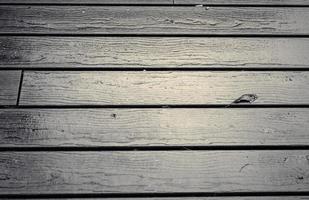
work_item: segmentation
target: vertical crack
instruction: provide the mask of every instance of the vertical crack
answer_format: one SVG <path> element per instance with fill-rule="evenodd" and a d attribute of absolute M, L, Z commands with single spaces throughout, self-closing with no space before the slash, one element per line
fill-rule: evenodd
<path fill-rule="evenodd" d="M 17 99 L 16 106 L 19 106 L 20 99 L 22 87 L 24 74 L 24 70 L 22 70 L 21 73 L 20 81 L 19 86 Z"/>

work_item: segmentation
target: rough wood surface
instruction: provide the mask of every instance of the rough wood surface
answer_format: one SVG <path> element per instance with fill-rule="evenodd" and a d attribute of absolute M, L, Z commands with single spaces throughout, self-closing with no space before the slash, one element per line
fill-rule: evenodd
<path fill-rule="evenodd" d="M 309 200 L 309 196 L 277 196 L 279 197 L 273 196 L 262 196 L 256 197 L 252 196 L 248 197 L 233 197 L 222 196 L 218 197 L 179 197 L 157 198 L 152 198 L 154 197 L 148 198 L 140 198 L 142 197 L 134 198 L 89 198 L 85 199 L 75 198 L 69 199 L 71 198 L 63 198 L 63 200 L 111 200 L 223 200 L 221 199 L 228 200 Z M 59 197 L 58 199 L 48 198 L 50 200 L 59 200 Z M 32 200 L 31 198 L 27 198 L 27 199 Z M 10 199 L 14 200 L 18 199 L 14 199 L 10 198 Z M 36 200 L 41 198 L 35 198 Z"/>
<path fill-rule="evenodd" d="M 246 68 L 308 68 L 309 64 L 309 38 L 232 38 L 176 37 L 95 37 L 88 38 L 86 37 L 8 37 L 4 36 L 0 38 L 0 67 L 11 68 L 131 68 L 129 67 L 149 68 Z"/>
<path fill-rule="evenodd" d="M 255 1 L 251 0 L 174 0 L 175 4 L 179 4 L 198 5 L 243 5 L 309 5 L 309 1 L 307 0 L 253 0 Z"/>
<path fill-rule="evenodd" d="M 16 105 L 17 98 L 20 81 L 21 72 L 19 71 L 0 71 L 0 105 Z"/>
<path fill-rule="evenodd" d="M 309 72 L 305 71 L 295 72 L 286 71 L 256 72 L 245 71 L 241 72 L 220 72 L 198 71 L 191 72 L 185 71 L 128 71 L 126 72 L 112 71 L 26 71 L 24 77 L 23 85 L 21 93 L 20 105 L 147 105 L 202 104 L 219 104 L 223 105 L 238 104 L 291 104 L 293 105 L 309 103 Z"/>
<path fill-rule="evenodd" d="M 79 146 L 120 146 L 124 147 L 129 146 L 232 146 L 244 145 L 248 146 L 279 145 L 309 145 L 309 111 L 301 108 L 263 109 L 248 109 L 237 108 L 233 109 L 7 109 L 0 110 L 0 147 L 38 147 Z"/>
<path fill-rule="evenodd" d="M 0 4 L 130 4 L 137 4 L 135 5 L 142 4 L 173 4 L 173 0 L 52 0 L 0 0 Z M 198 5 L 202 4 L 207 5 L 232 5 L 230 4 L 237 5 L 309 5 L 309 0 L 254 0 L 256 1 L 248 0 L 174 0 L 174 4 L 181 4 Z"/>
<path fill-rule="evenodd" d="M 271 191 L 275 192 L 294 191 L 308 191 L 309 185 L 309 151 L 305 150 L 295 151 L 284 151 L 279 151 L 166 151 L 159 151 L 147 152 L 143 151 L 97 152 L 0 152 L 0 159 L 0 194 L 19 194 L 70 193 L 145 193 L 168 192 L 256 192 Z"/>
<path fill-rule="evenodd" d="M 173 0 L 0 0 L 0 4 L 84 4 L 128 4 L 128 5 L 132 4 L 136 5 L 141 4 L 173 4 Z"/>
<path fill-rule="evenodd" d="M 116 0 L 52 0 L 0 0 L 0 4 L 84 4 L 128 4 L 128 5 L 132 4 L 136 5 L 141 4 L 166 4 L 173 5 L 173 0 Z M 209 5 L 232 5 L 230 4 L 237 5 L 301 5 L 309 5 L 309 0 L 254 0 L 256 1 L 248 0 L 174 0 L 175 4 L 200 5 L 200 4 Z"/>
<path fill-rule="evenodd" d="M 232 34 L 249 35 L 247 34 L 267 35 L 271 34 L 282 35 L 288 34 L 295 35 L 305 35 L 309 34 L 309 13 L 307 8 L 297 7 L 163 7 L 159 6 L 141 7 L 109 6 L 105 7 L 83 6 L 10 6 L 0 6 L 0 33 L 16 33 L 20 34 L 24 33 L 63 34 L 149 34 L 173 34 L 177 35 L 184 34 L 205 35 L 209 34 L 218 35 L 228 35 Z"/>

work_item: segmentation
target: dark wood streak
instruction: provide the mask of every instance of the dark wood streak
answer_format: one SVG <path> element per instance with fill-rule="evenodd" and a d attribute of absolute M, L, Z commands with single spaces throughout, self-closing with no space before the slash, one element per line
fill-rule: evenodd
<path fill-rule="evenodd" d="M 25 71 L 24 78 L 20 101 L 20 105 L 155 105 L 178 105 L 211 104 L 230 105 L 245 94 L 250 94 L 256 96 L 256 100 L 249 104 L 287 104 L 296 105 L 309 103 L 309 72 L 284 72 L 280 71 L 266 72 L 219 72 L 197 71 L 192 72 L 182 71 L 168 71 L 164 72 L 138 71 L 128 72 L 110 71 L 93 71 L 89 72 L 85 71 Z M 242 102 L 238 104 L 246 104 L 246 102 Z"/>
<path fill-rule="evenodd" d="M 96 147 L 103 146 L 123 147 L 134 146 L 214 146 L 255 145 L 259 146 L 268 145 L 309 145 L 309 111 L 301 108 L 263 109 L 240 109 L 233 109 L 4 109 L 0 110 L 0 147 L 58 147 L 63 146 L 67 147 L 76 146 Z"/>
<path fill-rule="evenodd" d="M 196 38 L 184 37 L 179 38 L 175 37 L 94 37 L 89 38 L 85 37 L 8 37 L 4 36 L 0 38 L 0 68 L 99 68 L 207 68 L 211 69 L 216 68 L 291 68 L 308 68 L 309 64 L 309 38 L 208 38 L 198 37 Z"/>
<path fill-rule="evenodd" d="M 248 35 L 252 34 L 263 35 L 268 34 L 284 35 L 288 34 L 293 35 L 305 35 L 309 34 L 309 13 L 307 8 L 295 7 L 208 7 L 140 7 L 108 6 L 104 7 L 82 6 L 75 6 L 71 7 L 65 6 L 0 6 L 0 33 L 16 33 L 20 34 L 24 33 L 61 34 L 149 34 L 172 34 L 179 35 L 184 34 L 203 35 L 207 34 L 218 35 L 226 35 L 233 34 Z"/>
<path fill-rule="evenodd" d="M 0 105 L 16 105 L 17 100 L 18 92 L 20 81 L 21 71 L 0 71 Z"/>
<path fill-rule="evenodd" d="M 20 194 L 73 193 L 123 193 L 192 192 L 234 192 L 293 191 L 308 191 L 309 183 L 309 151 L 189 151 L 167 152 L 163 151 L 147 152 L 140 151 L 134 152 L 19 152 L 0 152 L 0 170 L 1 174 L 0 183 L 0 194 Z"/>

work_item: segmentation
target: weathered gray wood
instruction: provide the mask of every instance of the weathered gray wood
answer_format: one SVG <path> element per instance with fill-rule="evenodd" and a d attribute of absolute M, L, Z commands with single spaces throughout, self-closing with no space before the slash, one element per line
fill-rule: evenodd
<path fill-rule="evenodd" d="M 189 146 L 212 146 L 255 145 L 259 146 L 268 145 L 309 145 L 309 110 L 301 108 L 292 109 L 288 108 L 276 109 L 240 109 L 233 109 L 7 109 L 0 110 L 0 147 L 44 147 L 67 146 Z"/>
<path fill-rule="evenodd" d="M 53 0 L 55 1 L 49 0 L 0 0 L 0 4 L 37 4 L 138 4 L 173 4 L 173 0 L 116 0 Z M 237 5 L 309 5 L 309 0 L 254 0 L 256 1 L 248 0 L 174 0 L 175 4 L 181 4 L 198 5 L 202 4 L 207 5 L 232 5 L 230 4 Z"/>
<path fill-rule="evenodd" d="M 216 35 L 237 34 L 243 35 L 254 34 L 270 34 L 283 35 L 287 34 L 298 35 L 305 35 L 309 34 L 309 13 L 307 8 L 295 7 L 193 7 L 139 7 L 109 6 L 105 7 L 83 6 L 32 6 L 0 6 L 0 33 L 40 33 L 75 34 L 79 33 L 84 34 L 174 34 L 190 34 L 199 35 L 212 34 Z"/>
<path fill-rule="evenodd" d="M 309 64 L 309 38 L 213 38 L 195 37 L 191 38 L 183 37 L 178 38 L 174 37 L 95 37 L 88 38 L 86 37 L 8 37 L 4 36 L 0 38 L 0 67 L 29 68 L 89 68 L 124 68 L 135 67 L 148 68 L 227 68 L 308 68 Z"/>
<path fill-rule="evenodd" d="M 0 4 L 8 4 L 12 3 L 13 4 L 130 4 L 173 4 L 173 0 L 0 0 Z"/>
<path fill-rule="evenodd" d="M 21 72 L 19 71 L 0 71 L 0 105 L 16 105 L 17 100 L 18 92 L 20 81 Z"/>
<path fill-rule="evenodd" d="M 154 1 L 148 0 L 53 0 L 55 1 L 49 0 L 0 0 L 0 4 L 37 4 L 94 4 L 149 4 L 173 4 L 173 0 L 152 0 Z M 254 0 L 256 1 L 248 0 L 174 0 L 175 4 L 182 4 L 197 5 L 201 4 L 208 5 L 231 5 L 229 4 L 238 5 L 309 5 L 309 0 Z"/>
<path fill-rule="evenodd" d="M 270 196 L 266 196 L 250 197 L 252 196 L 246 197 L 230 197 L 223 196 L 219 197 L 180 197 L 170 198 L 172 197 L 166 198 L 124 198 L 87 198 L 86 200 L 222 200 L 220 199 L 227 200 L 309 200 L 309 197 L 307 196 L 284 196 L 276 197 Z M 75 198 L 71 200 L 84 200 L 86 199 L 84 199 Z M 59 199 L 55 199 L 49 198 L 49 200 L 57 200 Z M 70 198 L 66 198 L 62 200 L 67 200 Z M 41 198 L 35 198 L 36 200 Z"/>
<path fill-rule="evenodd" d="M 0 170 L 1 174 L 0 185 L 0 194 L 19 194 L 72 193 L 146 193 L 169 192 L 258 192 L 271 191 L 275 192 L 292 191 L 308 191 L 309 185 L 309 151 L 278 151 L 163 151 L 157 151 L 149 152 L 145 151 L 129 152 L 122 151 L 110 152 L 0 152 Z"/>
<path fill-rule="evenodd" d="M 149 105 L 158 104 L 163 105 L 186 104 L 225 104 L 240 103 L 263 104 L 309 104 L 309 72 L 305 71 L 296 72 L 284 71 L 262 72 L 220 72 L 198 71 L 191 72 L 183 71 L 167 71 L 163 72 L 139 71 L 128 72 L 114 71 L 30 71 L 25 72 L 20 101 L 21 105 L 115 105 Z"/>
<path fill-rule="evenodd" d="M 244 5 L 309 5 L 309 1 L 307 0 L 253 0 L 255 1 L 251 0 L 174 0 L 175 4 L 180 4 L 199 5 Z"/>

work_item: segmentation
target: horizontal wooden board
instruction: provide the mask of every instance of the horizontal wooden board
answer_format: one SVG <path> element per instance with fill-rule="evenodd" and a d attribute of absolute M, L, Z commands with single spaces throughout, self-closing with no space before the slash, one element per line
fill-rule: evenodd
<path fill-rule="evenodd" d="M 0 6 L 0 33 L 15 33 L 20 34 L 24 33 L 61 34 L 149 34 L 172 34 L 179 35 L 183 34 L 204 35 L 210 34 L 215 35 L 226 35 L 235 34 L 246 35 L 254 34 L 261 35 L 270 34 L 283 35 L 287 34 L 296 35 L 307 35 L 309 32 L 309 13 L 307 8 L 297 7 L 191 7 L 169 7 L 153 6 L 147 7 L 105 6 L 106 7 L 83 6 Z"/>
<path fill-rule="evenodd" d="M 294 145 L 309 145 L 309 110 L 301 108 L 293 108 L 271 109 L 267 108 L 255 109 L 236 108 L 234 109 L 7 109 L 0 110 L 0 147 L 34 147 L 85 146 L 89 147 L 98 146 L 112 146 L 116 147 L 141 146 L 235 146 Z"/>
<path fill-rule="evenodd" d="M 309 5 L 309 1 L 307 0 L 254 0 L 256 1 L 248 0 L 174 0 L 175 4 L 197 5 Z"/>
<path fill-rule="evenodd" d="M 131 5 L 131 4 L 135 5 L 142 4 L 173 4 L 173 0 L 153 0 L 155 1 L 147 0 L 53 0 L 55 1 L 49 0 L 0 0 L 0 4 L 99 4 L 126 4 Z M 189 5 L 198 5 L 202 4 L 207 5 L 264 5 L 309 5 L 309 0 L 254 0 L 256 1 L 249 0 L 174 0 L 175 5 L 180 5 L 184 4 Z"/>
<path fill-rule="evenodd" d="M 88 38 L 86 37 L 12 37 L 2 36 L 0 39 L 0 67 L 11 68 L 211 68 L 293 68 L 308 68 L 309 64 L 309 38 L 234 38 L 176 37 L 95 37 Z"/>
<path fill-rule="evenodd" d="M 179 197 L 175 198 L 171 197 L 165 198 L 152 198 L 154 197 L 148 198 L 140 198 L 142 197 L 134 198 L 89 198 L 85 199 L 85 198 L 82 199 L 78 198 L 74 198 L 74 200 L 223 200 L 221 199 L 226 200 L 309 200 L 309 197 L 307 196 L 277 196 L 279 197 L 273 196 L 258 196 L 254 197 L 250 196 L 246 197 L 233 197 L 222 196 L 218 197 Z M 58 200 L 59 198 L 58 199 L 48 198 L 50 200 Z M 71 198 L 65 198 L 65 200 L 69 200 Z M 35 199 L 41 199 L 36 197 Z M 28 198 L 26 199 L 30 199 L 32 198 Z"/>
<path fill-rule="evenodd" d="M 288 71 L 256 72 L 245 71 L 241 72 L 235 71 L 222 72 L 196 71 L 191 72 L 185 71 L 129 71 L 125 72 L 117 71 L 25 71 L 24 79 L 20 101 L 21 105 L 155 105 L 165 105 L 184 104 L 188 105 L 199 104 L 218 104 L 222 105 L 239 104 L 291 104 L 293 105 L 309 103 L 309 72 L 305 71 L 295 72 Z"/>
<path fill-rule="evenodd" d="M 21 73 L 20 71 L 0 71 L 0 105 L 16 105 L 19 87 L 20 83 L 20 79 Z"/>
<path fill-rule="evenodd" d="M 86 200 L 132 200 L 192 200 L 219 200 L 223 199 L 230 200 L 308 200 L 309 198 L 308 196 L 258 196 L 238 197 L 240 196 L 236 197 L 221 196 L 219 197 L 184 197 L 170 198 L 172 197 L 164 198 L 152 198 L 154 197 L 148 198 L 139 198 L 141 197 L 135 198 L 91 198 L 87 198 Z M 73 198 L 76 200 L 82 200 L 78 198 L 77 198 Z M 57 199 L 49 198 L 51 200 L 55 200 Z M 85 200 L 86 199 L 84 197 L 83 200 Z M 39 198 L 34 198 L 37 199 L 41 199 Z M 70 198 L 66 198 L 64 199 L 68 199 Z"/>
<path fill-rule="evenodd" d="M 263 192 L 308 191 L 309 183 L 309 150 L 299 151 L 177 151 L 157 151 L 149 152 L 145 151 L 129 152 L 122 151 L 110 152 L 0 152 L 0 170 L 1 174 L 0 183 L 0 194 L 14 194 L 79 193 L 153 193 L 166 192 L 170 193 L 197 192 Z"/>
<path fill-rule="evenodd" d="M 0 4 L 129 4 L 127 5 L 134 4 L 173 4 L 173 0 L 153 0 L 155 1 L 147 0 L 53 0 L 55 1 L 49 0 L 0 0 Z M 254 1 L 250 0 L 174 0 L 174 4 L 201 5 L 199 4 L 210 5 L 232 5 L 230 4 L 237 5 L 309 5 L 309 0 L 258 0 Z"/>
<path fill-rule="evenodd" d="M 126 4 L 130 5 L 132 4 L 136 5 L 141 4 L 173 4 L 173 0 L 0 0 L 0 4 Z"/>

